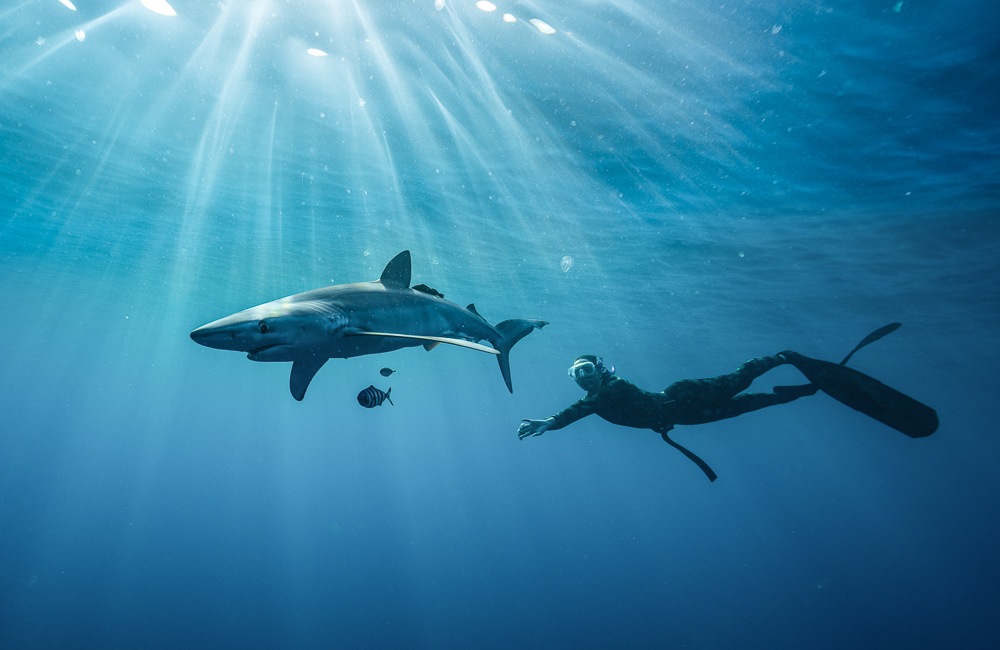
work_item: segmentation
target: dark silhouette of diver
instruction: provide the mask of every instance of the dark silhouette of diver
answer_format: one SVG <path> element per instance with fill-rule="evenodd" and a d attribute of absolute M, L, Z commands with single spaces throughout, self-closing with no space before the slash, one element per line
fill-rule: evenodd
<path fill-rule="evenodd" d="M 923 437 L 935 432 L 938 423 L 936 414 L 932 409 L 845 365 L 854 352 L 898 328 L 897 322 L 869 334 L 840 364 L 810 358 L 792 351 L 751 359 L 731 373 L 709 378 L 684 380 L 673 383 L 660 393 L 648 392 L 620 377 L 596 355 L 579 356 L 568 371 L 570 377 L 587 392 L 586 396 L 557 414 L 542 420 L 522 419 L 518 429 L 519 439 L 540 435 L 547 431 L 560 429 L 588 415 L 595 414 L 612 423 L 657 431 L 664 440 L 698 465 L 712 482 L 718 476 L 701 458 L 672 440 L 667 433 L 676 425 L 693 425 L 719 421 L 771 406 L 788 403 L 822 390 L 840 401 L 912 437 Z M 791 364 L 806 376 L 810 383 L 794 386 L 776 386 L 771 393 L 744 393 L 754 380 L 770 370 L 783 364 Z"/>

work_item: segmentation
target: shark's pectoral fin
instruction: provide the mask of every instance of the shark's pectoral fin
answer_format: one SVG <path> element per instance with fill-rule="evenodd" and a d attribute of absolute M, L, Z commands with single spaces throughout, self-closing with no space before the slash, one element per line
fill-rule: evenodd
<path fill-rule="evenodd" d="M 326 362 L 327 358 L 313 357 L 306 357 L 294 361 L 290 376 L 290 390 L 293 397 L 298 401 L 302 400 L 309 385 L 315 375 Z"/>
<path fill-rule="evenodd" d="M 394 333 L 375 332 L 356 330 L 345 333 L 348 335 L 355 335 L 376 336 L 396 338 L 414 339 L 436 344 L 443 343 L 471 349 L 496 355 L 501 353 L 493 348 L 469 341 L 461 339 L 435 336 L 428 336 Z"/>

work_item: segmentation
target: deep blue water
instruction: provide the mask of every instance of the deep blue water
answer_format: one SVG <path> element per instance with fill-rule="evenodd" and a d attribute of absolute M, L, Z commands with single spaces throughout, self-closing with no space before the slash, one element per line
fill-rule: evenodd
<path fill-rule="evenodd" d="M 0 6 L 0 283 L 3 293 L 0 383 L 0 647 L 831 648 L 994 648 L 1000 641 L 998 368 L 1000 361 L 1000 10 L 985 0 L 853 2 L 642 0 L 499 2 L 491 13 L 470 1 L 174 2 L 174 17 L 157 15 L 138 2 L 14 0 Z M 191 343 L 190 329 L 245 307 L 328 284 L 372 279 L 402 249 L 412 250 L 414 277 L 495 321 L 521 316 L 552 321 L 513 349 L 513 396 L 487 355 L 445 346 L 328 363 L 301 404 L 289 397 L 287 364 L 261 364 Z M 521 417 L 545 418 L 582 395 L 564 371 L 578 353 L 599 353 L 646 389 L 728 371 L 747 358 L 787 348 L 838 361 L 865 333 L 894 320 L 905 327 L 856 355 L 852 365 L 935 407 L 942 425 L 933 437 L 914 441 L 822 395 L 722 422 L 675 431 L 721 475 L 714 484 L 652 432 L 619 428 L 595 417 L 524 442 L 514 434 Z M 369 383 L 392 388 L 395 405 L 363 410 L 354 395 Z M 797 381 L 784 367 L 760 384 Z M 383 364 L 400 370 L 387 381 L 377 375 Z"/>

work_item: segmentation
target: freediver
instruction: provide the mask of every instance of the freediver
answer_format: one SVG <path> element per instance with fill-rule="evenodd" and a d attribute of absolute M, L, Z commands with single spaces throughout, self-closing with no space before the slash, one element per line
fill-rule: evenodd
<path fill-rule="evenodd" d="M 712 482 L 718 477 L 704 460 L 671 439 L 668 432 L 676 425 L 693 425 L 719 421 L 771 406 L 788 403 L 821 390 L 843 403 L 912 437 L 924 437 L 932 434 L 939 424 L 936 413 L 925 405 L 845 365 L 855 352 L 898 328 L 899 323 L 892 323 L 865 337 L 840 364 L 810 358 L 792 351 L 751 359 L 731 373 L 703 379 L 689 379 L 676 382 L 660 392 L 649 392 L 616 375 L 614 367 L 606 365 L 600 356 L 584 355 L 577 357 L 567 374 L 588 394 L 569 407 L 543 420 L 523 419 L 518 428 L 519 439 L 538 436 L 548 431 L 560 429 L 588 415 L 595 414 L 612 423 L 636 428 L 651 429 L 660 434 L 665 441 L 698 465 Z M 776 386 L 771 393 L 744 393 L 755 379 L 774 368 L 786 364 L 792 365 L 808 379 L 809 383 L 793 386 Z"/>

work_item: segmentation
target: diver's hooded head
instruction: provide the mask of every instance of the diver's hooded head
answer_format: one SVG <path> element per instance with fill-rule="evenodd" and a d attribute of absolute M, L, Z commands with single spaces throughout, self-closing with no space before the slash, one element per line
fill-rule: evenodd
<path fill-rule="evenodd" d="M 575 381 L 583 389 L 590 393 L 595 391 L 614 375 L 614 366 L 607 367 L 600 356 L 592 355 L 581 355 L 575 359 L 574 363 L 568 370 L 569 377 Z"/>

